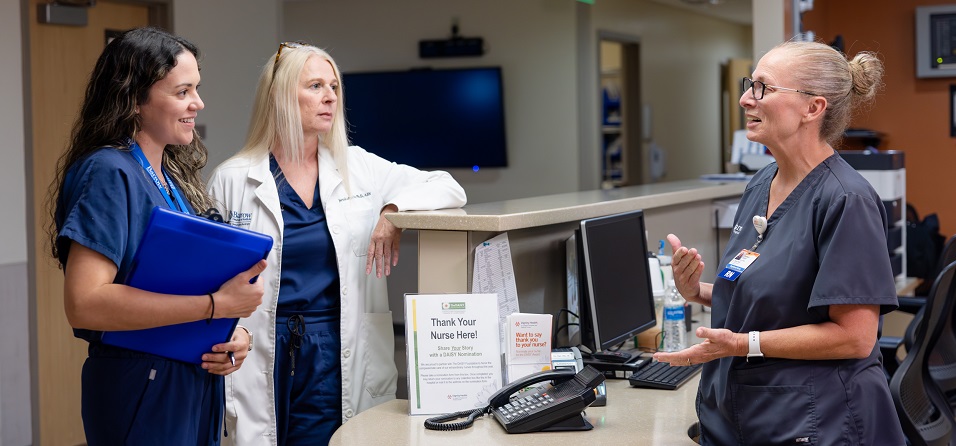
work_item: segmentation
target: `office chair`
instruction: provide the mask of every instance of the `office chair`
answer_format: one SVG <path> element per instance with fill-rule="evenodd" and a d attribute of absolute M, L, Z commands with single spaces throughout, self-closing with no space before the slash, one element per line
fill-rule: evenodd
<path fill-rule="evenodd" d="M 946 241 L 934 268 L 934 270 L 929 280 L 933 280 L 943 269 L 946 266 L 956 260 L 956 233 Z M 919 296 L 911 297 L 899 297 L 899 310 L 907 312 L 915 315 L 922 307 L 925 301 L 925 297 Z"/>
<path fill-rule="evenodd" d="M 937 277 L 946 266 L 956 261 L 956 235 L 952 235 L 946 242 L 938 260 L 936 275 L 933 277 Z M 910 327 L 917 325 L 922 318 L 922 312 L 917 311 L 907 330 L 907 335 L 904 336 L 903 341 L 904 345 L 908 348 L 912 343 L 912 335 L 915 331 L 910 329 Z M 955 339 L 956 337 L 956 325 L 951 325 L 953 336 Z M 924 300 L 924 298 L 919 297 L 907 299 L 913 299 Z M 956 339 L 952 341 L 956 347 Z M 956 319 L 956 313 L 952 316 Z M 944 345 L 949 344 L 947 340 Z"/>
<path fill-rule="evenodd" d="M 956 273 L 956 262 L 946 267 L 934 282 L 926 303 L 922 322 L 916 327 L 913 343 L 906 356 L 890 380 L 890 391 L 896 407 L 904 433 L 913 446 L 940 446 L 950 444 L 953 435 L 954 423 L 954 415 L 944 394 L 930 374 L 929 365 L 929 354 L 934 348 L 952 316 L 953 306 L 953 296 L 956 291 L 953 278 Z"/>
<path fill-rule="evenodd" d="M 879 343 L 884 362 L 884 368 L 889 378 L 898 367 L 897 351 L 900 345 L 905 345 L 908 350 L 912 344 L 915 330 L 923 316 L 922 308 L 925 302 L 925 297 L 899 297 L 899 310 L 915 314 L 907 328 L 904 336 L 880 336 Z M 937 346 L 937 350 L 944 352 L 942 360 L 938 358 L 933 361 L 934 367 L 949 363 L 952 370 L 935 369 L 934 376 L 940 376 L 936 379 L 948 381 L 945 386 L 941 383 L 945 392 L 956 394 L 956 324 L 950 322 L 948 330 L 944 332 L 944 337 Z M 934 278 L 939 275 L 943 268 L 956 260 L 956 234 L 948 239 L 943 248 L 938 259 Z M 956 399 L 952 407 L 956 410 Z M 952 316 L 956 320 L 956 313 Z M 952 334 L 946 336 L 947 332 Z"/>

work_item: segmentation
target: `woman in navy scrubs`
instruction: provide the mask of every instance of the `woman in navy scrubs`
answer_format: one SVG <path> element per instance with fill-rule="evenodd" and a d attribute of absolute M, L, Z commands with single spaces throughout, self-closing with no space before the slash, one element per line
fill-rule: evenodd
<path fill-rule="evenodd" d="M 172 296 L 143 291 L 123 285 L 153 207 L 161 206 L 192 214 L 211 205 L 199 175 L 208 153 L 194 132 L 196 114 L 205 106 L 196 91 L 200 82 L 197 48 L 187 41 L 159 29 L 145 28 L 130 30 L 107 45 L 93 69 L 67 151 L 58 164 L 51 204 L 53 215 L 51 233 L 52 253 L 65 271 L 64 300 L 66 314 L 76 336 L 89 342 L 89 354 L 82 371 L 82 416 L 88 445 L 218 445 L 224 404 L 223 377 L 239 368 L 249 348 L 248 333 L 238 329 L 230 342 L 215 345 L 199 365 L 169 360 L 145 353 L 104 345 L 100 340 L 103 331 L 141 329 L 214 318 L 236 318 L 250 315 L 261 302 L 263 286 L 248 281 L 265 269 L 265 260 L 227 282 L 215 293 L 199 296 Z M 227 352 L 235 352 L 235 366 L 229 359 Z"/>
<path fill-rule="evenodd" d="M 744 79 L 740 104 L 746 113 L 747 139 L 766 145 L 776 161 L 755 174 L 741 198 L 734 229 L 713 284 L 698 282 L 705 265 L 696 249 L 684 248 L 674 234 L 668 236 L 674 252 L 672 264 L 679 292 L 689 301 L 712 306 L 712 328 L 698 328 L 697 335 L 705 341 L 680 352 L 655 354 L 656 359 L 678 365 L 704 363 L 697 408 L 701 427 L 701 444 L 818 445 L 906 444 L 882 368 L 877 339 L 881 315 L 897 308 L 894 280 L 886 248 L 887 217 L 878 196 L 868 182 L 845 162 L 831 146 L 841 138 L 855 106 L 872 99 L 880 85 L 884 66 L 874 54 L 862 51 L 851 60 L 825 44 L 789 41 L 776 47 L 762 57 L 751 77 Z"/>

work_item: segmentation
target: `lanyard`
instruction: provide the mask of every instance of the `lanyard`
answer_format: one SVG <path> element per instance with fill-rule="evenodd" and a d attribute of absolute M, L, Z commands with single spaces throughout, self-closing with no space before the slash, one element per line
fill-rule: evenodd
<path fill-rule="evenodd" d="M 170 208 L 174 210 L 178 210 L 182 212 L 188 213 L 187 208 L 175 184 L 163 170 L 163 174 L 170 191 L 168 194 L 159 179 L 139 145 L 134 140 L 130 147 L 133 156 L 149 175 L 165 200 Z M 175 199 L 175 204 L 172 200 Z"/>

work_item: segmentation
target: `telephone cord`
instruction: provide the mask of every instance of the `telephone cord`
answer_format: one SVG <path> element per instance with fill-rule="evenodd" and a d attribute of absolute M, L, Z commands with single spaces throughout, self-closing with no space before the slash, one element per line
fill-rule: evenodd
<path fill-rule="evenodd" d="M 462 430 L 469 427 L 474 423 L 475 419 L 482 417 L 485 413 L 487 409 L 476 409 L 474 410 L 456 412 L 426 419 L 424 425 L 426 429 L 445 431 Z M 459 422 L 448 423 L 448 421 L 467 417 L 467 420 Z"/>

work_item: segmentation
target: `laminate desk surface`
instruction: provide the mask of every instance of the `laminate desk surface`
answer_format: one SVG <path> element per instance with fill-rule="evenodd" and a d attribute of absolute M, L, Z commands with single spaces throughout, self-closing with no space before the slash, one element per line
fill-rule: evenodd
<path fill-rule="evenodd" d="M 626 379 L 607 379 L 608 404 L 603 407 L 588 407 L 586 417 L 595 428 L 589 431 L 569 432 L 544 432 L 525 434 L 507 434 L 500 424 L 489 415 L 476 420 L 472 427 L 459 431 L 441 431 L 425 430 L 423 423 L 430 416 L 409 416 L 408 400 L 394 400 L 375 407 L 358 415 L 339 428 L 332 437 L 330 446 L 391 445 L 401 446 L 408 445 L 422 446 L 511 445 L 546 446 L 593 444 L 601 446 L 620 445 L 695 445 L 687 434 L 688 429 L 697 419 L 695 403 L 700 374 L 676 390 L 632 388 Z"/>
<path fill-rule="evenodd" d="M 607 190 L 595 190 L 516 199 L 487 203 L 469 204 L 459 209 L 449 209 L 430 211 L 408 211 L 384 214 L 386 218 L 397 227 L 404 229 L 457 231 L 482 231 L 499 232 L 550 225 L 641 209 L 651 209 L 697 202 L 706 202 L 710 216 L 711 200 L 741 196 L 747 182 L 711 182 L 695 180 L 686 180 L 625 187 Z"/>

